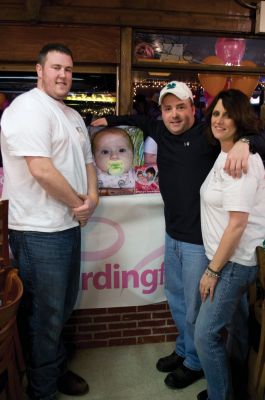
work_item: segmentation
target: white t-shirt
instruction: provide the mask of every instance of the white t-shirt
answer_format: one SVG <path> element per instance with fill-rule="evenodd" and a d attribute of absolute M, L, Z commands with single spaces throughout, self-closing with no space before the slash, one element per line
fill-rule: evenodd
<path fill-rule="evenodd" d="M 240 179 L 235 179 L 225 173 L 223 169 L 226 161 L 227 153 L 221 152 L 208 176 L 201 187 L 201 220 L 203 240 L 208 259 L 212 259 L 219 245 L 222 235 L 228 224 L 229 218 L 229 211 L 237 211 L 249 213 L 247 226 L 243 233 L 239 244 L 230 260 L 237 263 L 248 266 L 256 265 L 255 250 L 256 246 L 261 245 L 265 237 L 265 178 L 264 167 L 261 159 L 258 154 L 251 154 L 248 161 L 248 173 L 242 175 Z"/>
<path fill-rule="evenodd" d="M 79 225 L 73 217 L 70 209 L 63 203 L 51 197 L 39 184 L 30 173 L 24 156 L 33 156 L 48 157 L 73 188 L 80 193 L 87 193 L 87 183 L 86 164 L 93 162 L 88 134 L 82 118 L 77 112 L 64 104 L 52 98 L 39 89 L 36 88 L 17 97 L 4 112 L 1 121 L 1 146 L 4 169 L 4 179 L 3 198 L 9 198 L 9 228 L 17 230 L 27 230 L 47 232 L 61 231 Z"/>
<path fill-rule="evenodd" d="M 148 136 L 145 141 L 144 144 L 144 152 L 147 153 L 153 154 L 157 154 L 157 143 L 149 136 Z"/>

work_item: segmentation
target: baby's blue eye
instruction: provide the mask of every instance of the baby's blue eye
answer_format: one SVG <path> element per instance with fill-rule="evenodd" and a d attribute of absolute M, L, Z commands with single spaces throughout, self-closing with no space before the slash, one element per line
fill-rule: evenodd
<path fill-rule="evenodd" d="M 126 151 L 126 149 L 124 148 L 122 148 L 120 149 L 119 150 L 120 153 L 125 153 Z"/>

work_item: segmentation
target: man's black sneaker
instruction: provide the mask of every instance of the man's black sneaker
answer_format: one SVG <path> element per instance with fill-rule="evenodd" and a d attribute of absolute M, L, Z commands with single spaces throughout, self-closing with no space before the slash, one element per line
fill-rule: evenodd
<path fill-rule="evenodd" d="M 62 393 L 71 396 L 71 395 L 76 396 L 83 395 L 89 392 L 89 387 L 86 381 L 81 377 L 73 372 L 69 370 L 66 373 L 58 379 L 57 383 L 58 391 Z"/>
<path fill-rule="evenodd" d="M 184 388 L 190 385 L 204 376 L 203 370 L 195 371 L 197 370 L 192 370 L 186 367 L 182 364 L 181 366 L 176 369 L 176 371 L 169 373 L 165 379 L 165 384 L 169 387 L 175 389 L 179 389 Z"/>
<path fill-rule="evenodd" d="M 176 354 L 175 350 L 173 353 L 168 356 L 161 358 L 157 361 L 156 368 L 161 372 L 170 372 L 175 370 L 183 363 L 184 359 L 184 358 Z"/>
<path fill-rule="evenodd" d="M 208 394 L 206 389 L 204 390 L 197 395 L 197 400 L 208 400 Z"/>

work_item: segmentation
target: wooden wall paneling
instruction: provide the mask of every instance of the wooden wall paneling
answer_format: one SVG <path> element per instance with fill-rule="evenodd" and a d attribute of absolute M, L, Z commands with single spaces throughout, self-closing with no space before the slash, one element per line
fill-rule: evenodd
<path fill-rule="evenodd" d="M 26 10 L 30 21 L 35 21 L 35 22 L 39 21 L 40 17 L 41 0 L 24 0 L 25 2 Z"/>
<path fill-rule="evenodd" d="M 89 26 L 85 27 L 61 26 L 44 26 L 36 25 L 30 26 L 12 25 L 8 26 L 0 25 L 0 32 L 1 41 L 0 52 L 0 61 L 13 62 L 35 62 L 39 51 L 42 46 L 49 42 L 62 42 L 69 46 L 73 52 L 74 56 L 74 62 L 79 63 L 119 64 L 120 60 L 120 29 L 116 27 Z"/>
<path fill-rule="evenodd" d="M 198 5 L 198 0 L 190 0 L 185 2 L 181 1 L 163 0 L 134 0 L 133 2 L 128 0 L 100 0 L 100 2 L 97 0 L 56 0 L 55 4 L 66 7 L 72 7 L 103 8 L 101 9 L 109 8 L 150 10 L 169 11 L 183 11 L 198 12 L 198 7 L 200 12 L 217 13 L 221 12 L 222 13 L 227 10 L 239 13 L 249 13 L 250 9 L 239 5 L 236 0 L 211 0 L 213 1 L 205 0 L 200 0 Z M 252 4 L 259 3 L 260 0 L 254 0 L 247 2 Z"/>
<path fill-rule="evenodd" d="M 74 74 L 76 73 L 80 73 L 103 74 L 116 74 L 117 72 L 117 67 L 115 66 L 92 64 L 94 65 L 86 64 L 76 64 L 75 62 L 74 67 Z M 7 71 L 18 72 L 34 72 L 35 74 L 35 62 L 33 63 L 29 63 L 17 62 L 13 63 L 7 62 L 1 62 L 0 60 L 0 71 L 9 72 Z"/>
<path fill-rule="evenodd" d="M 119 89 L 119 105 L 118 110 L 119 114 L 127 114 L 131 113 L 132 109 L 132 72 L 131 68 L 132 62 L 132 28 L 127 27 L 121 29 L 121 59 L 120 66 Z"/>
<path fill-rule="evenodd" d="M 21 21 L 48 23 L 78 24 L 126 26 L 165 29 L 198 30 L 220 32 L 246 33 L 247 34 L 254 33 L 255 10 L 240 5 L 234 0 L 200 0 L 200 2 L 193 0 L 186 2 L 167 0 L 135 0 L 132 2 L 120 0 L 105 0 L 101 1 L 93 0 L 52 0 L 48 1 L 42 0 L 24 0 L 24 3 L 18 0 L 13 0 L 10 4 L 7 0 L 3 1 L 5 7 L 1 7 L 0 21 L 12 22 Z M 255 0 L 254 4 L 259 2 Z"/>
<path fill-rule="evenodd" d="M 178 12 L 164 11 L 149 9 L 135 10 L 137 9 L 111 9 L 103 13 L 102 9 L 96 8 L 88 9 L 82 13 L 82 9 L 76 8 L 65 8 L 56 6 L 52 8 L 44 7 L 41 13 L 41 23 L 47 23 L 62 22 L 72 24 L 90 24 L 113 25 L 151 28 L 166 29 L 181 29 L 211 31 L 236 32 L 243 32 L 248 33 L 253 32 L 253 24 L 249 16 L 244 13 L 243 14 L 205 13 L 197 10 L 196 12 L 182 11 Z"/>

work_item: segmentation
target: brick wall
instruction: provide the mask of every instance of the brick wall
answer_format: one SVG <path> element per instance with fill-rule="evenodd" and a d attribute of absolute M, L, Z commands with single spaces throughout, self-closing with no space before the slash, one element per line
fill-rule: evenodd
<path fill-rule="evenodd" d="M 175 341 L 177 332 L 168 307 L 167 302 L 157 304 L 141 306 L 110 308 L 75 310 L 64 331 L 65 342 L 78 348 L 99 347 L 122 345 L 139 344 L 165 342 Z"/>

